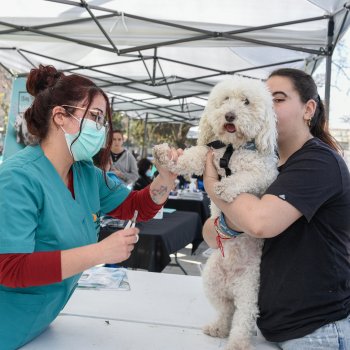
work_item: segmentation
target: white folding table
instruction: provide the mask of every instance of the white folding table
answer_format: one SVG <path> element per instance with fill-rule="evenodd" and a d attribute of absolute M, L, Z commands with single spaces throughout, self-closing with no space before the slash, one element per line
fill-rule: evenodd
<path fill-rule="evenodd" d="M 127 270 L 128 277 L 131 287 L 131 291 L 111 291 L 78 289 L 59 316 L 43 334 L 22 348 L 24 350 L 59 350 L 63 349 L 86 350 L 94 349 L 105 350 L 113 349 L 132 350 L 190 350 L 194 349 L 209 350 L 225 349 L 226 339 L 212 338 L 202 333 L 201 327 L 215 318 L 215 311 L 204 296 L 203 291 L 201 277 Z M 267 345 L 260 341 L 256 349 L 262 350 L 271 349 Z"/>

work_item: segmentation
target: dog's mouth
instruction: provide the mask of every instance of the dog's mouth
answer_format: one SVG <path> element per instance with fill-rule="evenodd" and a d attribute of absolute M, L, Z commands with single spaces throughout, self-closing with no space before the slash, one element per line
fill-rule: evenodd
<path fill-rule="evenodd" d="M 225 125 L 224 123 L 224 127 L 227 132 L 232 133 L 236 132 L 236 128 L 234 124 L 230 123 L 226 123 Z"/>

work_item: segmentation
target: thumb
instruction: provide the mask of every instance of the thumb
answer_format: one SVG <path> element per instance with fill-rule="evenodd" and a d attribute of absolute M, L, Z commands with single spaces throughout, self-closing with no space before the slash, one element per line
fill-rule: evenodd
<path fill-rule="evenodd" d="M 211 150 L 210 150 L 207 155 L 205 167 L 205 175 L 211 177 L 217 178 L 218 177 L 218 173 L 216 167 L 215 169 L 214 160 L 214 152 Z"/>

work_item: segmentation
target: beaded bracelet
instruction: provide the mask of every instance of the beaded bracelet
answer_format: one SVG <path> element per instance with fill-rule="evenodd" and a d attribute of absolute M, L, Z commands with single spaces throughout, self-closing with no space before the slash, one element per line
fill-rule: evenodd
<path fill-rule="evenodd" d="M 225 239 L 229 239 L 234 238 L 230 236 L 225 234 L 225 233 L 220 230 L 219 219 L 219 217 L 217 217 L 214 221 L 214 227 L 217 234 L 220 238 Z"/>
<path fill-rule="evenodd" d="M 221 213 L 219 217 L 218 229 L 227 237 L 232 238 L 236 237 L 242 234 L 244 232 L 234 230 L 228 227 L 225 221 L 225 219 L 223 213 Z"/>
<path fill-rule="evenodd" d="M 242 232 L 236 231 L 229 228 L 228 227 L 224 219 L 224 217 L 222 213 L 221 214 L 221 215 L 214 220 L 214 227 L 217 234 L 216 239 L 217 244 L 220 250 L 223 257 L 225 256 L 224 253 L 224 249 L 223 245 L 221 241 L 222 239 L 225 240 L 234 238 L 238 236 L 244 232 Z"/>

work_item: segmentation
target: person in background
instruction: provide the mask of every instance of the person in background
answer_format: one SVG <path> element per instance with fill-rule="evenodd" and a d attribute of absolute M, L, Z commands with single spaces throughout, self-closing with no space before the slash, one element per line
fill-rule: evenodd
<path fill-rule="evenodd" d="M 121 130 L 113 130 L 113 141 L 111 149 L 111 153 L 113 164 L 112 169 L 119 178 L 127 184 L 132 184 L 137 180 L 138 176 L 138 171 L 137 162 L 135 158 L 128 150 L 123 147 L 124 141 L 123 134 Z"/>
<path fill-rule="evenodd" d="M 186 189 L 184 188 L 188 187 L 189 181 L 187 181 L 185 177 L 182 175 L 178 175 L 177 177 L 178 181 L 178 185 L 179 189 Z"/>
<path fill-rule="evenodd" d="M 197 189 L 202 191 L 206 190 L 204 188 L 203 180 L 203 176 L 201 175 L 196 175 L 194 174 L 190 177 L 198 179 L 197 180 Z"/>
<path fill-rule="evenodd" d="M 144 188 L 149 185 L 152 181 L 153 175 L 152 170 L 153 164 L 150 160 L 146 158 L 143 158 L 139 160 L 138 165 L 138 172 L 140 176 L 139 177 L 135 183 L 133 189 L 136 190 L 140 190 Z"/>
<path fill-rule="evenodd" d="M 0 349 L 5 350 L 17 349 L 42 333 L 57 316 L 69 300 L 83 271 L 95 265 L 120 262 L 128 259 L 138 239 L 138 228 L 129 228 L 115 232 L 102 241 L 98 242 L 100 216 L 106 213 L 113 217 L 126 220 L 133 217 L 135 210 L 139 212 L 138 221 L 148 221 L 160 210 L 174 184 L 177 176 L 158 166 L 159 174 L 149 186 L 140 191 L 130 191 L 123 183 L 118 185 L 105 176 L 105 171 L 94 166 L 90 159 L 99 151 L 102 145 L 106 145 L 106 151 L 102 156 L 101 166 L 104 170 L 109 161 L 112 138 L 110 131 L 111 125 L 111 113 L 108 98 L 104 92 L 89 79 L 75 74 L 66 75 L 51 66 L 41 66 L 32 69 L 27 80 L 27 90 L 34 98 L 32 105 L 25 112 L 25 118 L 30 132 L 41 140 L 38 145 L 27 147 L 5 160 L 0 167 Z M 171 149 L 171 155 L 175 160 L 182 151 Z"/>
<path fill-rule="evenodd" d="M 219 178 L 212 161 L 212 154 L 208 155 L 204 177 L 205 188 L 212 201 L 221 209 L 228 228 L 211 219 L 206 222 L 203 231 L 204 239 L 213 248 L 217 248 L 215 228 L 231 237 L 237 236 L 242 231 L 249 235 L 265 239 L 262 254 L 260 288 L 258 301 L 260 312 L 257 324 L 265 338 L 284 350 L 316 349 L 321 350 L 350 350 L 350 179 L 349 170 L 340 153 L 340 148 L 329 132 L 323 104 L 318 94 L 316 85 L 311 76 L 300 70 L 284 68 L 273 72 L 266 82 L 273 97 L 274 107 L 277 117 L 278 137 L 279 175 L 260 199 L 252 194 L 243 193 L 230 203 L 222 201 L 213 192 L 214 184 Z"/>

